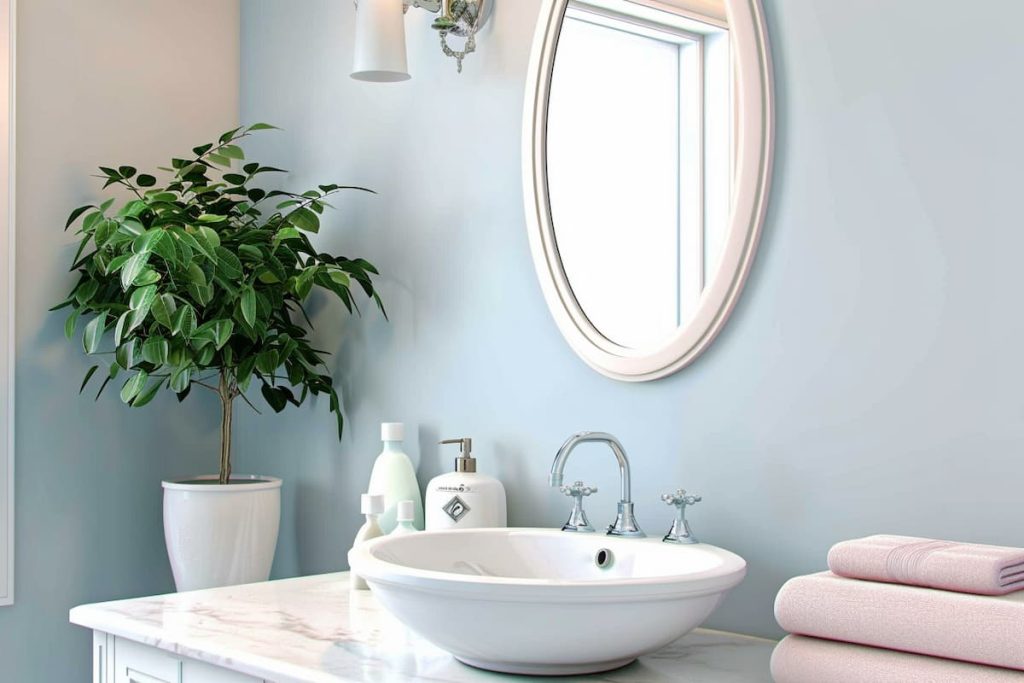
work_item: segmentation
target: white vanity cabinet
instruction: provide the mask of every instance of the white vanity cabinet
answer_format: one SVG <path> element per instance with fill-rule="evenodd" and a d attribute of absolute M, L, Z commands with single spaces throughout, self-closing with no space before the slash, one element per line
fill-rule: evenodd
<path fill-rule="evenodd" d="M 95 631 L 93 635 L 93 683 L 265 683 L 264 679 L 252 677 L 227 669 L 184 657 L 121 637 Z"/>

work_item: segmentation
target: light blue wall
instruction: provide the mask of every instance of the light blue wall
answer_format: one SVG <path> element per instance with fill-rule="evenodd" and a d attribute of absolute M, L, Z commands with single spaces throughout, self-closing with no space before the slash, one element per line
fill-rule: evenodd
<path fill-rule="evenodd" d="M 320 344 L 338 351 L 337 375 L 345 389 L 350 429 L 339 446 L 325 406 L 280 416 L 240 417 L 239 468 L 283 475 L 287 481 L 284 526 L 275 572 L 279 576 L 340 569 L 358 522 L 358 499 L 378 448 L 377 423 L 403 419 L 418 426 L 424 479 L 448 467 L 451 455 L 432 445 L 438 437 L 475 436 L 482 467 L 508 484 L 512 524 L 555 526 L 563 521 L 567 502 L 544 485 L 556 446 L 575 429 L 605 429 L 620 435 L 632 456 L 639 521 L 653 534 L 667 528 L 671 515 L 656 496 L 681 484 L 706 497 L 691 517 L 696 533 L 749 559 L 750 575 L 710 622 L 716 628 L 775 635 L 771 606 L 777 587 L 791 575 L 821 569 L 831 542 L 860 534 L 896 532 L 1021 545 L 1020 497 L 1024 471 L 1024 420 L 1020 252 L 1024 247 L 1018 207 L 1024 91 L 1019 87 L 1024 3 L 994 0 L 973 7 L 970 20 L 953 3 L 810 0 L 766 1 L 774 51 L 778 107 L 776 175 L 764 241 L 745 295 L 722 337 L 698 363 L 667 380 L 639 385 L 618 384 L 587 369 L 562 341 L 544 305 L 528 251 L 520 189 L 520 121 L 527 61 L 539 0 L 501 0 L 462 76 L 439 52 L 425 13 L 409 13 L 410 82 L 395 86 L 350 81 L 353 8 L 350 2 L 245 0 L 242 15 L 242 119 L 271 121 L 287 129 L 249 148 L 294 172 L 295 185 L 329 180 L 373 186 L 380 195 L 345 197 L 320 236 L 323 247 L 370 258 L 386 275 L 382 289 L 393 319 L 389 325 L 372 311 L 361 321 L 348 321 L 334 305 L 317 311 Z M 604 488 L 589 504 L 593 520 L 604 523 L 614 511 L 614 467 L 609 453 L 579 453 L 569 472 Z"/>
<path fill-rule="evenodd" d="M 62 336 L 64 313 L 49 314 L 46 309 L 62 300 L 74 281 L 67 269 L 74 254 L 73 235 L 61 231 L 70 209 L 100 197 L 95 166 L 126 163 L 149 169 L 234 125 L 238 115 L 238 2 L 103 0 L 72 4 L 62 0 L 19 1 L 17 72 L 17 275 L 15 605 L 0 608 L 0 681 L 58 683 L 90 680 L 90 633 L 68 623 L 68 609 L 77 604 L 166 592 L 173 588 L 162 536 L 160 480 L 216 467 L 219 407 L 204 397 L 180 406 L 173 397 L 161 397 L 144 410 L 133 411 L 119 403 L 115 390 L 97 402 L 76 392 L 89 363 L 78 344 L 68 344 Z M 204 53 L 181 51 L 183 34 L 206 46 Z"/>

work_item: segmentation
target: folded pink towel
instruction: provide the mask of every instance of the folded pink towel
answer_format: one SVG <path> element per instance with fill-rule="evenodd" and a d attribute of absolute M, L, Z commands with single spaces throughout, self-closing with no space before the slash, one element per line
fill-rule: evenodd
<path fill-rule="evenodd" d="M 1011 670 L 831 641 L 798 636 L 788 636 L 776 646 L 771 658 L 771 674 L 775 683 L 906 683 L 910 682 L 987 683 L 1022 683 L 1024 674 Z"/>
<path fill-rule="evenodd" d="M 842 542 L 832 547 L 828 556 L 828 568 L 836 574 L 850 578 L 929 587 L 952 591 L 988 595 L 1001 595 L 1024 589 L 1024 549 L 943 541 L 905 536 L 877 535 L 860 539 Z"/>
<path fill-rule="evenodd" d="M 775 615 L 780 626 L 791 633 L 1015 669 L 1024 671 L 1024 592 L 998 597 L 973 595 L 932 589 L 850 579 L 824 572 L 792 579 L 781 588 L 775 603 Z"/>

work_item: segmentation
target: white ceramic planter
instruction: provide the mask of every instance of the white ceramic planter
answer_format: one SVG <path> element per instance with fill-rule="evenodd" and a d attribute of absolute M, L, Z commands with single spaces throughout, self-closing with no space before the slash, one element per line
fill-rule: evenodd
<path fill-rule="evenodd" d="M 164 481 L 163 517 L 166 545 L 177 590 L 184 591 L 264 581 L 268 581 L 276 546 L 280 520 L 280 478 L 240 475 L 233 476 L 227 485 L 218 484 L 216 474 L 176 481 Z"/>

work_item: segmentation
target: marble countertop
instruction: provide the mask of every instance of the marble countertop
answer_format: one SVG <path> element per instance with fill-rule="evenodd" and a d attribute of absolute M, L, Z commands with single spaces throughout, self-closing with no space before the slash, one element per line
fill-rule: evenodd
<path fill-rule="evenodd" d="M 531 679 L 481 671 L 459 663 L 453 657 L 414 634 L 379 606 L 368 591 L 350 591 L 347 572 L 88 605 L 72 608 L 69 619 L 75 624 L 153 646 L 186 657 L 280 683 L 357 683 L 367 681 L 395 683 L 418 681 L 469 683 Z M 743 683 L 770 682 L 769 663 L 774 641 L 700 629 L 622 669 L 602 674 L 545 680 L 623 683 L 666 683 L 683 680 L 694 683 Z"/>

